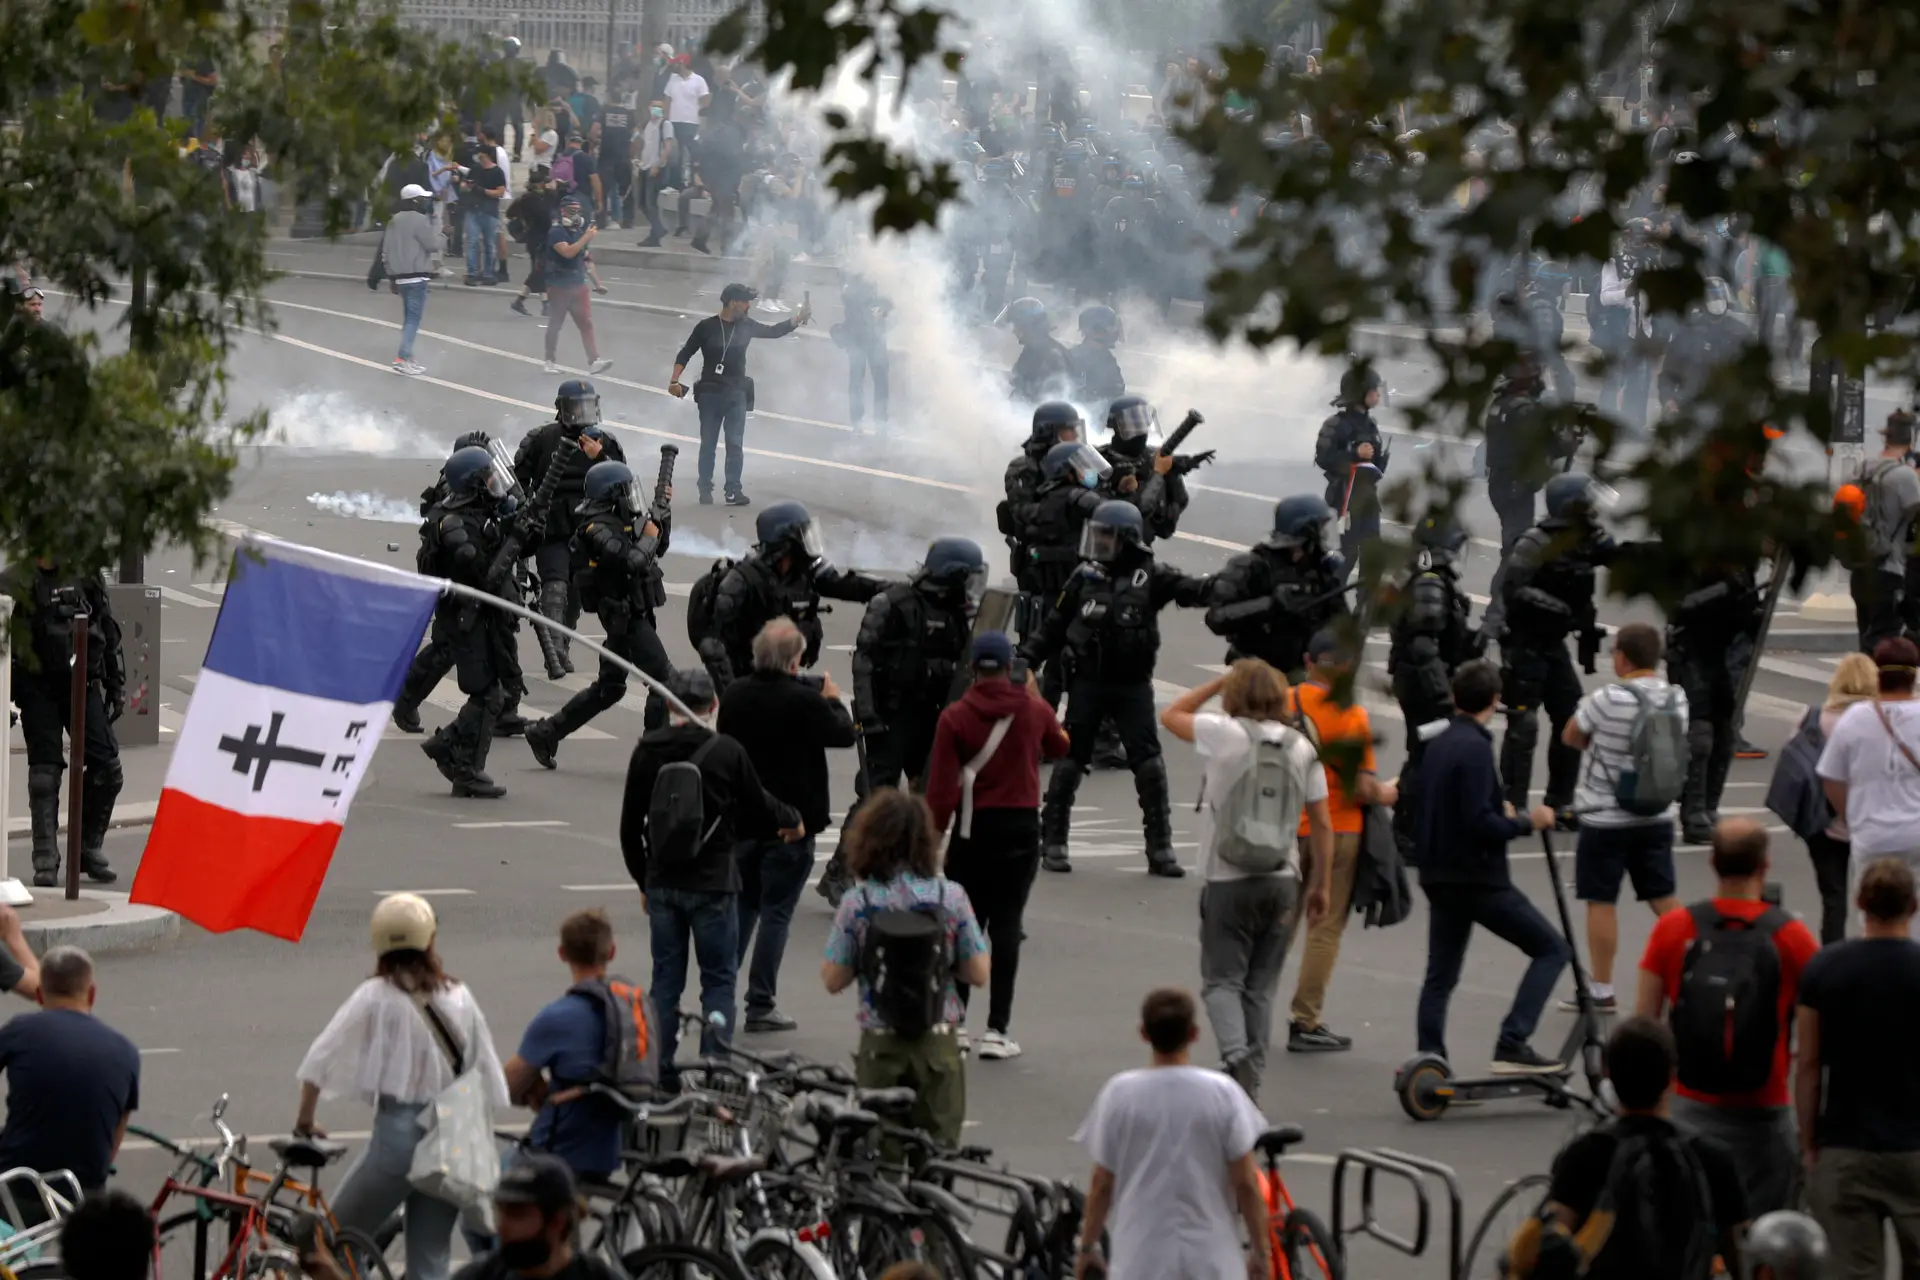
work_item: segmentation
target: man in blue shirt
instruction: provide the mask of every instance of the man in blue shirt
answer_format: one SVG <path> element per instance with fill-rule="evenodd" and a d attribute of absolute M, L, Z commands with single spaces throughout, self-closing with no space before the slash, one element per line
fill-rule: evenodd
<path fill-rule="evenodd" d="M 1506 846 L 1511 840 L 1554 825 L 1553 809 L 1537 804 L 1526 817 L 1517 816 L 1504 800 L 1491 735 L 1486 726 L 1495 713 L 1501 689 L 1500 671 L 1489 662 L 1475 661 L 1460 666 L 1450 681 L 1456 713 L 1448 728 L 1427 745 L 1417 780 L 1414 859 L 1429 903 L 1429 957 L 1416 1013 L 1419 1051 L 1447 1057 L 1444 1036 L 1448 1002 L 1461 973 L 1471 932 L 1476 924 L 1520 948 L 1532 960 L 1499 1033 L 1491 1068 L 1495 1074 L 1553 1073 L 1566 1067 L 1539 1054 L 1528 1043 L 1558 977 L 1570 957 L 1570 945 L 1511 880 Z"/>
<path fill-rule="evenodd" d="M 529 1136 L 531 1147 L 558 1155 L 579 1177 L 605 1180 L 620 1168 L 622 1113 L 609 1102 L 584 1094 L 583 1089 L 603 1074 L 607 1048 L 605 1013 L 598 999 L 571 990 L 540 1010 L 527 1026 L 517 1053 L 503 1065 L 512 1101 L 537 1110 Z M 612 927 L 604 910 L 578 910 L 562 922 L 558 954 L 570 971 L 572 987 L 591 980 L 605 980 L 615 951 Z"/>

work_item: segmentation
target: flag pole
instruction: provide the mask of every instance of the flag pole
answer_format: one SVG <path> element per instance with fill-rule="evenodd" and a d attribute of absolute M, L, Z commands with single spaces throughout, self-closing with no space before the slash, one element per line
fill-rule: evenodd
<path fill-rule="evenodd" d="M 265 535 L 255 532 L 242 539 L 242 544 L 265 544 L 294 549 L 305 556 L 375 570 L 387 577 L 433 585 L 444 594 L 452 594 L 494 607 L 567 636 L 619 667 L 662 696 L 672 709 L 689 721 L 707 725 L 707 720 L 690 709 L 662 683 L 601 643 L 518 603 L 474 587 L 368 560 Z"/>

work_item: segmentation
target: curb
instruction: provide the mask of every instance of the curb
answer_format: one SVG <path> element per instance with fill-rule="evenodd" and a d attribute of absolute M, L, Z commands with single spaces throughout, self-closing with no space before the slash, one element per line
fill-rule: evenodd
<path fill-rule="evenodd" d="M 34 921 L 31 906 L 20 913 L 24 939 L 35 952 L 42 954 L 50 947 L 62 945 L 78 946 L 92 955 L 149 948 L 178 938 L 181 920 L 174 913 L 156 907 L 130 904 L 125 894 L 82 889 L 81 897 L 111 903 L 105 912 L 72 919 Z"/>
<path fill-rule="evenodd" d="M 1858 648 L 1858 633 L 1851 629 L 1785 629 L 1774 627 L 1769 630 L 1763 652 L 1792 652 L 1838 654 L 1853 652 Z"/>
<path fill-rule="evenodd" d="M 149 826 L 153 823 L 158 801 L 129 803 L 117 805 L 108 829 L 122 829 Z M 9 818 L 7 836 L 9 840 L 31 838 L 31 819 L 23 818 Z M 68 829 L 64 804 L 61 815 L 60 832 L 64 834 Z"/>

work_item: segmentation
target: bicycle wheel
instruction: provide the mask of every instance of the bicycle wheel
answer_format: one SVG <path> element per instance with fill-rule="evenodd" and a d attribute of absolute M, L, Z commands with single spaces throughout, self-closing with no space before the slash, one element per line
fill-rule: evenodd
<path fill-rule="evenodd" d="M 965 1235 L 945 1217 L 937 1213 L 929 1213 L 920 1225 L 923 1238 L 919 1260 L 929 1265 L 945 1280 L 974 1280 L 978 1273 L 976 1258 Z"/>
<path fill-rule="evenodd" d="M 835 1273 L 823 1255 L 813 1246 L 799 1242 L 786 1233 L 762 1235 L 749 1242 L 742 1256 L 745 1268 L 752 1280 L 835 1280 Z"/>
<path fill-rule="evenodd" d="M 647 1245 L 621 1258 L 621 1268 L 629 1280 L 753 1280 L 725 1256 L 697 1246 L 676 1242 Z"/>
<path fill-rule="evenodd" d="M 332 1251 L 346 1280 L 393 1280 L 392 1272 L 384 1255 L 384 1250 L 375 1238 L 356 1228 L 336 1228 L 333 1234 Z"/>
<path fill-rule="evenodd" d="M 1538 1212 L 1552 1179 L 1547 1174 L 1532 1174 L 1512 1182 L 1497 1196 L 1476 1227 L 1463 1257 L 1462 1280 L 1503 1280 L 1508 1243 L 1525 1220 Z"/>
<path fill-rule="evenodd" d="M 196 1234 L 203 1219 L 199 1211 L 190 1209 L 173 1215 L 160 1222 L 156 1230 L 160 1254 L 165 1274 L 191 1276 L 196 1280 L 202 1280 L 219 1265 L 232 1237 L 233 1221 L 223 1213 L 215 1211 L 206 1220 L 206 1254 L 197 1270 L 184 1265 L 192 1256 L 196 1242 Z"/>
<path fill-rule="evenodd" d="M 896 1262 L 920 1260 L 921 1244 L 915 1240 L 916 1228 L 912 1221 L 903 1216 L 854 1207 L 841 1207 L 830 1216 L 831 1264 L 836 1273 L 847 1280 L 871 1280 Z"/>
<path fill-rule="evenodd" d="M 1344 1263 L 1338 1242 L 1329 1228 L 1312 1211 L 1295 1207 L 1287 1216 L 1281 1228 L 1282 1264 L 1281 1280 L 1344 1280 Z"/>

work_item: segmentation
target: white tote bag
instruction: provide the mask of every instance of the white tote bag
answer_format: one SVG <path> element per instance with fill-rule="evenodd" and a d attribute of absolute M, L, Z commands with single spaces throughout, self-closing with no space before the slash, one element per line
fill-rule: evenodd
<path fill-rule="evenodd" d="M 414 992 L 414 998 L 456 1078 L 420 1112 L 421 1131 L 408 1176 L 414 1189 L 459 1207 L 469 1225 L 492 1232 L 492 1195 L 501 1174 L 498 1151 L 491 1123 L 491 1107 L 478 1072 L 470 1068 L 463 1050 L 426 992 Z"/>

